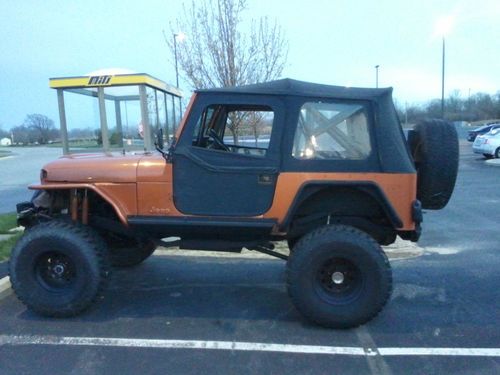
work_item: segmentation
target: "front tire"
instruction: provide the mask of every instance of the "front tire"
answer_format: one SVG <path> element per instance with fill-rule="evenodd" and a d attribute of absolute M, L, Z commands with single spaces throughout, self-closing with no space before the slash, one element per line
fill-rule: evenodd
<path fill-rule="evenodd" d="M 289 296 L 296 307 L 306 318 L 322 326 L 334 328 L 349 328 L 358 326 L 374 318 L 388 301 L 392 288 L 392 274 L 389 262 L 379 245 L 367 234 L 355 228 L 342 225 L 327 225 L 311 232 L 299 240 L 290 256 L 287 266 L 287 284 Z"/>
<path fill-rule="evenodd" d="M 13 289 L 20 300 L 30 309 L 44 316 L 57 317 L 68 317 L 76 315 L 89 307 L 103 291 L 110 274 L 109 262 L 105 243 L 92 229 L 84 226 L 54 220 L 46 223 L 39 224 L 30 229 L 21 237 L 12 250 L 9 266 L 10 281 Z"/>
<path fill-rule="evenodd" d="M 500 158 L 500 147 L 498 147 L 495 152 L 495 158 L 498 158 L 496 159 Z"/>

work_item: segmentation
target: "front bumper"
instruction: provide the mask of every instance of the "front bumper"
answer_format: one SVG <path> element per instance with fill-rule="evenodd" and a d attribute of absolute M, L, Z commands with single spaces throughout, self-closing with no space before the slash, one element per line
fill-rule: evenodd
<path fill-rule="evenodd" d="M 33 217 L 35 216 L 35 207 L 33 203 L 28 201 L 24 201 L 26 202 L 21 202 L 16 205 L 17 217 L 17 224 L 20 226 L 26 227 L 30 227 L 33 221 Z"/>
<path fill-rule="evenodd" d="M 479 154 L 486 154 L 493 155 L 493 154 L 495 150 L 493 146 L 489 144 L 483 144 L 479 145 L 473 145 L 473 152 Z"/>

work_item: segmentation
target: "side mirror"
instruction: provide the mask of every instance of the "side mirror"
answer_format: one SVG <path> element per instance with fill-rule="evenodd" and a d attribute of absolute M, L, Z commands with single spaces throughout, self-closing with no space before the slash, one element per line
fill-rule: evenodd
<path fill-rule="evenodd" d="M 156 134 L 156 138 L 155 143 L 156 148 L 162 150 L 164 149 L 163 130 L 162 127 L 161 129 L 160 127 Z"/>

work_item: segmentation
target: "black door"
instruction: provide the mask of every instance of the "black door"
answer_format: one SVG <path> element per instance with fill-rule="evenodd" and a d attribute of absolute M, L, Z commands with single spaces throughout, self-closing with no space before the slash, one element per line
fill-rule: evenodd
<path fill-rule="evenodd" d="M 234 95 L 230 97 L 198 94 L 187 123 L 177 144 L 173 156 L 174 203 L 177 209 L 185 214 L 215 216 L 255 216 L 265 213 L 272 204 L 280 164 L 279 151 L 283 117 L 282 104 L 274 97 L 251 97 Z"/>

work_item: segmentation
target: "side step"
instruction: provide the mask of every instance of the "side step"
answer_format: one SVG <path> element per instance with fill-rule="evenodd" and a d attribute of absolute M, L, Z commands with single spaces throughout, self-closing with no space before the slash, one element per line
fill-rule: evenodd
<path fill-rule="evenodd" d="M 280 259 L 287 260 L 288 256 L 278 252 L 274 251 L 274 245 L 269 242 L 263 242 L 259 241 L 247 242 L 230 241 L 202 239 L 201 240 L 191 239 L 179 239 L 174 241 L 159 241 L 158 244 L 164 247 L 178 247 L 184 250 L 220 251 L 221 252 L 241 252 L 243 247 L 247 248 L 249 250 L 260 252 Z"/>
<path fill-rule="evenodd" d="M 273 228 L 276 223 L 275 219 L 233 218 L 209 217 L 184 216 L 180 217 L 174 217 L 128 216 L 128 223 L 133 230 L 141 231 L 149 234 L 157 238 L 162 238 L 174 236 L 186 239 L 190 238 L 197 239 L 201 238 L 206 239 L 228 239 L 236 241 L 248 241 L 264 239 L 269 237 Z"/>

